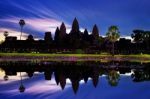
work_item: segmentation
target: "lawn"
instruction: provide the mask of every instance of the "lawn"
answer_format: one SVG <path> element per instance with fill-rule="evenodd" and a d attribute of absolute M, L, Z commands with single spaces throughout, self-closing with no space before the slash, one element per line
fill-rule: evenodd
<path fill-rule="evenodd" d="M 26 59 L 30 60 L 34 59 L 32 60 L 36 59 L 43 60 L 50 60 L 54 61 L 58 60 L 63 61 L 69 61 L 67 60 L 73 61 L 71 60 L 76 61 L 103 61 L 112 60 L 127 61 L 143 61 L 150 62 L 150 55 L 146 54 L 136 54 L 132 55 L 134 54 L 130 55 L 116 55 L 113 57 L 112 55 L 108 54 L 52 54 L 36 53 L 0 53 L 0 58 L 1 60 L 5 59 L 5 60 L 9 59 L 14 60 L 20 59 L 19 60 L 23 59 L 22 60 Z"/>
<path fill-rule="evenodd" d="M 56 54 L 42 53 L 0 53 L 0 56 L 46 56 L 50 57 L 57 56 L 69 56 L 82 57 L 82 56 L 89 57 L 93 57 L 94 56 L 95 57 L 100 56 L 98 57 L 103 56 L 101 57 L 107 56 L 105 57 L 110 56 L 112 55 L 110 54 Z M 113 57 L 137 57 L 135 58 L 141 57 L 146 58 L 150 58 L 150 54 L 132 54 L 130 55 L 116 55 Z"/>
<path fill-rule="evenodd" d="M 40 53 L 0 53 L 0 56 L 45 56 L 49 57 L 60 56 L 69 56 L 67 57 L 72 56 L 77 57 L 81 57 L 85 56 L 86 57 L 90 57 L 95 56 L 93 57 L 98 56 L 110 56 L 112 55 L 104 54 L 54 54 Z"/>

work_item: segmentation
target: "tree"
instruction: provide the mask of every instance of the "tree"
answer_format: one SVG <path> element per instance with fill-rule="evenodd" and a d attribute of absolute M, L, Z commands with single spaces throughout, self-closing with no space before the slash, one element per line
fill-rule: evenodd
<path fill-rule="evenodd" d="M 25 88 L 23 84 L 21 72 L 20 73 L 21 82 L 19 83 L 21 83 L 19 89 L 20 93 L 24 92 L 25 90 Z"/>
<path fill-rule="evenodd" d="M 26 40 L 27 42 L 25 46 L 24 44 L 24 48 L 26 46 L 29 52 L 30 51 L 34 51 L 32 50 L 37 48 L 35 48 L 36 46 L 34 44 L 34 39 L 32 35 L 28 35 L 28 38 Z"/>
<path fill-rule="evenodd" d="M 30 34 L 27 39 L 29 41 L 34 41 L 34 39 L 32 35 Z"/>
<path fill-rule="evenodd" d="M 107 38 L 111 41 L 109 42 L 112 42 L 112 54 L 114 57 L 114 45 L 117 40 L 120 36 L 120 34 L 119 30 L 117 26 L 111 26 L 108 28 L 108 32 L 106 34 Z"/>
<path fill-rule="evenodd" d="M 107 79 L 108 77 L 108 83 L 112 86 L 117 86 L 119 82 L 120 76 L 120 75 L 116 70 L 113 70 L 109 71 L 108 75 Z"/>
<path fill-rule="evenodd" d="M 21 31 L 20 40 L 21 40 L 23 28 L 24 24 L 25 26 L 25 22 L 22 18 L 19 22 L 20 28 L 21 26 Z"/>
<path fill-rule="evenodd" d="M 148 51 L 149 50 L 149 46 L 150 38 L 150 31 L 145 31 L 143 35 L 143 38 L 146 43 L 146 47 Z"/>
<path fill-rule="evenodd" d="M 5 42 L 6 40 L 6 39 L 9 33 L 7 32 L 9 31 L 4 31 L 4 34 L 3 34 L 5 37 Z M 9 47 L 8 46 L 7 42 L 5 47 Z M 6 48 L 5 50 L 7 50 Z"/>
<path fill-rule="evenodd" d="M 139 30 L 137 29 L 132 31 L 134 32 L 131 34 L 132 39 L 133 37 L 134 42 L 136 42 L 136 46 L 137 52 L 140 48 L 140 43 L 143 42 L 144 38 L 143 39 L 144 31 L 143 30 Z"/>
<path fill-rule="evenodd" d="M 4 31 L 4 34 L 5 38 L 9 35 L 8 31 Z"/>
<path fill-rule="evenodd" d="M 7 74 L 6 76 L 5 74 L 4 79 L 6 81 L 9 79 Z"/>
<path fill-rule="evenodd" d="M 132 32 L 131 37 L 132 37 L 134 41 L 138 43 L 143 41 L 143 37 L 144 31 L 142 30 L 133 30 L 133 34 Z"/>

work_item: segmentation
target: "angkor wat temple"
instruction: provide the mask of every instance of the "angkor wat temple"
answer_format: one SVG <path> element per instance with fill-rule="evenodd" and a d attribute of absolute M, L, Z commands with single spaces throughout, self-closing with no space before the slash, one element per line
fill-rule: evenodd
<path fill-rule="evenodd" d="M 106 52 L 111 53 L 112 45 L 108 38 L 100 36 L 99 30 L 97 26 L 98 25 L 94 25 L 91 35 L 86 28 L 84 32 L 82 32 L 80 31 L 79 24 L 76 18 L 75 18 L 72 24 L 72 28 L 70 32 L 71 33 L 66 33 L 66 27 L 64 23 L 61 24 L 60 28 L 57 27 L 54 38 L 52 36 L 51 32 L 46 32 L 44 38 L 44 40 L 34 40 L 34 37 L 31 35 L 30 34 L 26 40 L 17 40 L 17 37 L 13 37 L 9 36 L 5 38 L 5 40 L 0 46 L 0 51 L 3 52 L 26 52 L 45 53 L 88 53 L 101 53 Z M 146 40 L 144 40 L 141 42 L 133 42 L 129 39 L 121 38 L 119 40 L 115 42 L 115 54 L 123 54 L 142 53 L 150 53 L 149 49 L 150 49 L 149 45 Z"/>

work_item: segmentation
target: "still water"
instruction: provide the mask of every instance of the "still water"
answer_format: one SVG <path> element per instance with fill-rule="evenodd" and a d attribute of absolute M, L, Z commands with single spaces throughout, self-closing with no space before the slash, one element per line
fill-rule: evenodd
<path fill-rule="evenodd" d="M 135 62 L 121 61 L 100 62 L 94 61 L 83 61 L 77 62 L 65 61 L 61 62 L 57 61 L 19 61 L 1 61 L 0 64 L 0 99 L 150 99 L 150 63 Z"/>

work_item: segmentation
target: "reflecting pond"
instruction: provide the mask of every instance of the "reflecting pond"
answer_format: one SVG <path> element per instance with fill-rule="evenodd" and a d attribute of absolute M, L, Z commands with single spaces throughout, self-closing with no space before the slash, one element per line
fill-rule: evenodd
<path fill-rule="evenodd" d="M 150 63 L 119 61 L 102 62 L 98 61 L 77 61 L 79 62 L 71 61 L 16 61 L 0 61 L 0 98 L 6 99 L 9 98 L 27 99 L 32 98 L 39 99 L 43 98 L 54 99 L 121 99 L 119 98 L 126 99 L 150 99 Z"/>

